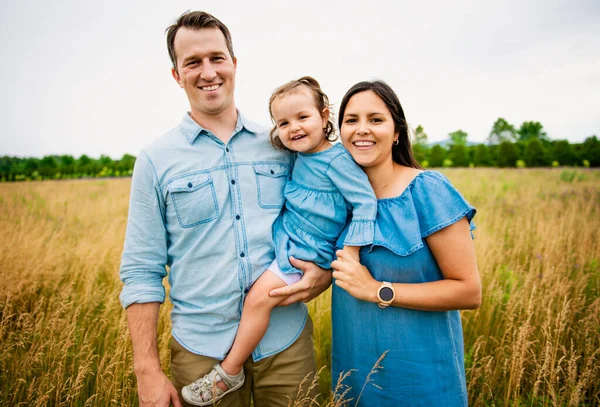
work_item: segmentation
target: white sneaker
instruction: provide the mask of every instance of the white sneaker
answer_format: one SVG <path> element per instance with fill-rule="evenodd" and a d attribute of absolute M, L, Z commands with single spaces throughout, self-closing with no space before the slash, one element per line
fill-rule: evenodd
<path fill-rule="evenodd" d="M 228 394 L 240 388 L 245 381 L 245 377 L 243 369 L 236 375 L 230 375 L 225 372 L 219 364 L 216 364 L 208 374 L 188 385 L 182 388 L 182 396 L 187 403 L 197 406 L 206 406 L 213 405 L 223 397 Z M 225 392 L 216 385 L 221 380 L 228 388 Z"/>

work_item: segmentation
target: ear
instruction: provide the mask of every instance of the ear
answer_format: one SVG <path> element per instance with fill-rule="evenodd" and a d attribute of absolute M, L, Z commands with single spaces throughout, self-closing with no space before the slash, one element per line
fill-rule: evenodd
<path fill-rule="evenodd" d="M 235 69 L 237 69 L 237 58 L 235 57 L 233 57 L 233 64 Z"/>
<path fill-rule="evenodd" d="M 329 120 L 330 113 L 330 109 L 327 107 L 325 108 L 324 108 L 322 112 L 322 116 L 323 128 L 325 128 L 326 127 Z"/>
<path fill-rule="evenodd" d="M 178 73 L 174 67 L 170 69 L 173 77 L 178 84 L 182 89 L 183 87 L 180 81 L 180 77 Z"/>

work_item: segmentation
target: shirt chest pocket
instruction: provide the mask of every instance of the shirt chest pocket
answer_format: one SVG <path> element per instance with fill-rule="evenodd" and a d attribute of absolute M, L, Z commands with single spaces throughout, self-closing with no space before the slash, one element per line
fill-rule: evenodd
<path fill-rule="evenodd" d="M 218 204 L 212 178 L 209 173 L 203 173 L 174 180 L 170 183 L 168 188 L 170 193 L 176 215 L 180 225 L 183 228 L 189 228 L 200 224 L 209 222 L 217 218 L 219 214 Z"/>
<path fill-rule="evenodd" d="M 270 164 L 254 164 L 253 167 L 255 173 L 257 186 L 258 198 L 258 203 L 260 207 L 267 209 L 272 209 L 283 208 L 284 200 L 283 190 L 288 176 L 290 172 L 289 167 L 283 164 L 275 163 Z"/>

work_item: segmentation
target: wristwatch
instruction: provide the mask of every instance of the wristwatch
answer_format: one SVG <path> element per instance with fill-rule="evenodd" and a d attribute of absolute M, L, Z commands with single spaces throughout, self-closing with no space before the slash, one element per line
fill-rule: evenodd
<path fill-rule="evenodd" d="M 393 301 L 395 297 L 395 292 L 393 287 L 391 283 L 383 281 L 377 292 L 377 297 L 379 301 L 378 306 L 381 308 L 385 308 L 389 306 Z"/>

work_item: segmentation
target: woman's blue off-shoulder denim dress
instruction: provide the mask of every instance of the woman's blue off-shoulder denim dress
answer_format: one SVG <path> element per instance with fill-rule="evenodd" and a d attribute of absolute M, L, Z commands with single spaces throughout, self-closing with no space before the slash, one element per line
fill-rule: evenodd
<path fill-rule="evenodd" d="M 355 400 L 349 404 L 353 406 L 361 393 L 359 406 L 394 407 L 399 406 L 464 406 L 468 405 L 464 364 L 463 337 L 459 311 L 438 312 L 414 310 L 398 307 L 379 308 L 376 304 L 358 300 L 334 284 L 332 295 L 332 384 L 334 388 L 341 373 L 355 370 L 343 383 L 352 388 L 346 396 Z M 450 183 L 444 175 L 429 170 L 419 174 L 399 197 L 378 200 L 378 205 L 373 246 L 361 249 L 361 263 L 366 266 L 376 280 L 406 283 L 420 283 L 444 279 L 443 275 L 424 238 L 466 217 L 471 221 L 476 211 Z M 387 351 L 382 363 L 383 368 L 371 376 L 371 383 L 365 384 L 366 378 L 380 356 Z"/>
<path fill-rule="evenodd" d="M 286 183 L 284 190 L 285 205 L 273 228 L 276 258 L 280 269 L 284 274 L 302 273 L 290 264 L 289 256 L 306 261 L 312 262 L 325 269 L 329 269 L 335 255 L 335 246 L 342 231 L 347 226 L 345 235 L 341 245 L 358 246 L 370 245 L 373 241 L 374 227 L 377 208 L 377 201 L 366 175 L 341 144 L 333 144 L 329 149 L 315 153 L 298 153 L 291 176 Z M 351 216 L 351 221 L 348 226 L 347 221 Z"/>

